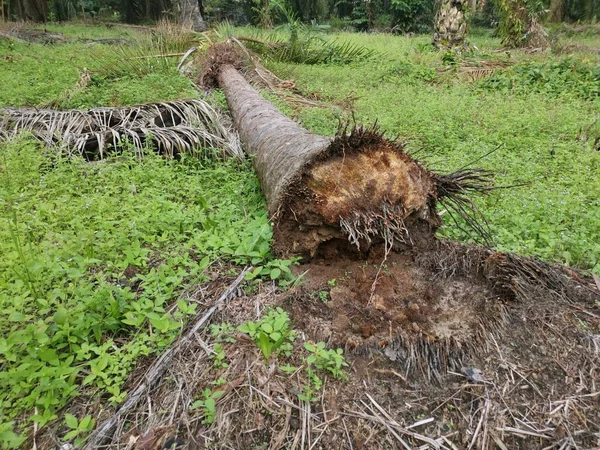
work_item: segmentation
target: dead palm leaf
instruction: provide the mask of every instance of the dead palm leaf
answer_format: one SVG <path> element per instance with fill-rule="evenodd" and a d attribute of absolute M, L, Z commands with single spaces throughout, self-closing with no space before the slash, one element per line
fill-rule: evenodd
<path fill-rule="evenodd" d="M 148 142 L 153 142 L 156 146 L 157 150 L 169 157 L 173 157 L 182 152 L 197 154 L 200 147 L 210 147 L 222 149 L 222 156 L 243 159 L 243 154 L 237 134 L 229 125 L 229 121 L 203 100 L 193 99 L 149 104 L 125 108 L 96 108 L 88 110 L 68 110 L 64 111 L 25 109 L 0 109 L 0 140 L 10 138 L 23 131 L 29 132 L 50 147 L 56 147 L 70 154 L 78 153 L 87 159 L 103 159 L 109 146 L 115 148 L 125 140 L 130 141 L 134 148 L 141 151 Z"/>

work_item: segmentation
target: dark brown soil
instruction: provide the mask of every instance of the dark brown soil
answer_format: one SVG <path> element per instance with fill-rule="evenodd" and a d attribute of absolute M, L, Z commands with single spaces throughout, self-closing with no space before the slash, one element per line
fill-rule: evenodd
<path fill-rule="evenodd" d="M 490 331 L 498 331 L 506 321 L 506 305 L 511 300 L 506 293 L 497 292 L 479 272 L 449 277 L 422 262 L 437 257 L 436 250 L 431 249 L 431 254 L 421 253 L 417 259 L 413 253 L 390 253 L 385 261 L 382 245 L 372 248 L 367 259 L 359 259 L 358 253 L 345 258 L 327 259 L 316 259 L 297 268 L 298 273 L 304 273 L 304 282 L 300 292 L 287 300 L 286 305 L 294 320 L 314 341 L 324 341 L 333 347 L 341 347 L 355 354 L 364 355 L 379 351 L 392 360 L 406 363 L 419 345 L 426 342 L 426 347 L 441 352 L 442 356 L 429 361 L 432 374 L 449 369 L 459 370 L 469 350 L 481 343 L 482 332 L 481 325 L 485 323 Z"/>

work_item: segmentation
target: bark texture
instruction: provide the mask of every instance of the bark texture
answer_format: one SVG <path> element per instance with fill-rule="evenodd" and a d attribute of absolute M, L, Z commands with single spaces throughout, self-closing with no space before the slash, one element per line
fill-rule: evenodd
<path fill-rule="evenodd" d="M 467 31 L 467 24 L 464 11 L 469 4 L 467 0 L 436 0 L 436 10 L 434 34 L 434 45 L 439 49 L 448 49 L 463 46 Z"/>
<path fill-rule="evenodd" d="M 562 22 L 564 18 L 565 6 L 565 0 L 551 0 L 548 16 L 548 20 L 551 22 Z"/>
<path fill-rule="evenodd" d="M 496 6 L 499 17 L 498 32 L 502 40 L 502 44 L 511 48 L 546 48 L 550 46 L 548 35 L 543 27 L 536 18 L 529 10 L 524 0 L 496 0 Z"/>
<path fill-rule="evenodd" d="M 47 20 L 48 12 L 48 7 L 47 0 L 19 0 L 20 4 L 23 18 L 35 22 L 44 22 Z"/>
<path fill-rule="evenodd" d="M 181 21 L 183 26 L 197 32 L 203 32 L 207 30 L 207 27 L 204 20 L 202 13 L 203 8 L 201 5 L 201 0 L 182 0 L 181 7 Z"/>
<path fill-rule="evenodd" d="M 390 247 L 396 243 L 412 245 L 424 238 L 428 241 L 439 224 L 439 219 L 435 212 L 436 187 L 431 174 L 402 151 L 401 147 L 386 140 L 374 130 L 356 129 L 350 134 L 341 134 L 333 139 L 313 134 L 285 116 L 253 89 L 232 65 L 224 64 L 218 70 L 218 84 L 223 88 L 238 131 L 246 151 L 253 159 L 253 163 L 267 201 L 268 209 L 274 223 L 274 251 L 281 256 L 300 255 L 311 257 L 326 249 L 328 245 L 344 247 L 344 251 L 367 250 L 372 243 L 385 241 Z"/>

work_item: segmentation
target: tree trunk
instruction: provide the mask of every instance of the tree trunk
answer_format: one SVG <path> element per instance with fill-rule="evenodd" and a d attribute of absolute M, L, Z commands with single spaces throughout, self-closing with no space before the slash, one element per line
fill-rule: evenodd
<path fill-rule="evenodd" d="M 597 15 L 600 11 L 599 6 L 596 0 L 587 0 L 584 4 L 584 19 L 587 20 L 591 21 L 595 19 Z"/>
<path fill-rule="evenodd" d="M 564 18 L 565 0 L 551 0 L 551 2 L 548 17 L 549 22 L 562 22 Z"/>
<path fill-rule="evenodd" d="M 47 0 L 23 0 L 23 19 L 29 20 L 35 22 L 45 22 L 47 19 L 48 9 Z"/>
<path fill-rule="evenodd" d="M 434 38 L 434 45 L 439 49 L 448 49 L 463 46 L 467 31 L 467 23 L 465 17 L 464 10 L 468 4 L 466 0 L 437 0 L 437 7 L 435 19 Z"/>
<path fill-rule="evenodd" d="M 546 48 L 550 46 L 547 33 L 543 27 L 536 18 L 529 10 L 524 0 L 497 0 L 496 5 L 499 18 L 498 29 L 498 33 L 502 40 L 502 44 L 508 47 L 515 48 Z"/>
<path fill-rule="evenodd" d="M 124 22 L 129 23 L 136 23 L 139 19 L 135 6 L 134 2 L 130 0 L 121 0 L 121 18 Z"/>
<path fill-rule="evenodd" d="M 320 252 L 367 250 L 372 243 L 385 241 L 390 249 L 393 242 L 415 245 L 423 240 L 430 241 L 440 222 L 435 210 L 436 188 L 433 176 L 405 153 L 399 145 L 389 142 L 374 130 L 356 129 L 349 135 L 340 135 L 333 139 L 313 134 L 286 117 L 252 88 L 232 65 L 224 64 L 217 69 L 218 84 L 224 91 L 237 129 L 247 152 L 251 157 L 267 201 L 268 211 L 274 223 L 274 252 L 280 256 L 301 255 L 311 257 Z"/>
<path fill-rule="evenodd" d="M 183 26 L 197 32 L 203 32 L 207 30 L 207 28 L 202 15 L 201 12 L 204 9 L 202 4 L 202 0 L 182 0 L 181 7 L 181 21 Z"/>

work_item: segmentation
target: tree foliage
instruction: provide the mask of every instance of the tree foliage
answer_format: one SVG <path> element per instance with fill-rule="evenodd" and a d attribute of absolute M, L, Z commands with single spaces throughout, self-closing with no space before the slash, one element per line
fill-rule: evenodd
<path fill-rule="evenodd" d="M 279 3 L 291 10 L 302 23 L 315 25 L 329 23 L 332 28 L 360 31 L 383 31 L 401 33 L 417 33 L 430 32 L 433 28 L 436 9 L 433 0 L 280 0 L 204 0 L 199 2 L 202 16 L 213 23 L 221 22 L 226 20 L 235 25 L 251 24 L 269 28 L 288 21 L 280 11 Z M 62 21 L 83 17 L 95 17 L 115 19 L 129 23 L 152 22 L 164 17 L 177 19 L 181 0 L 5 0 L 2 4 L 4 18 L 11 20 L 29 20 L 41 22 L 48 20 Z M 499 34 L 510 46 L 522 45 L 523 37 L 530 32 L 532 16 L 537 21 L 547 20 L 557 22 L 595 21 L 600 15 L 600 2 L 593 0 L 470 0 L 469 4 L 470 14 L 476 24 L 487 26 L 499 26 Z"/>

